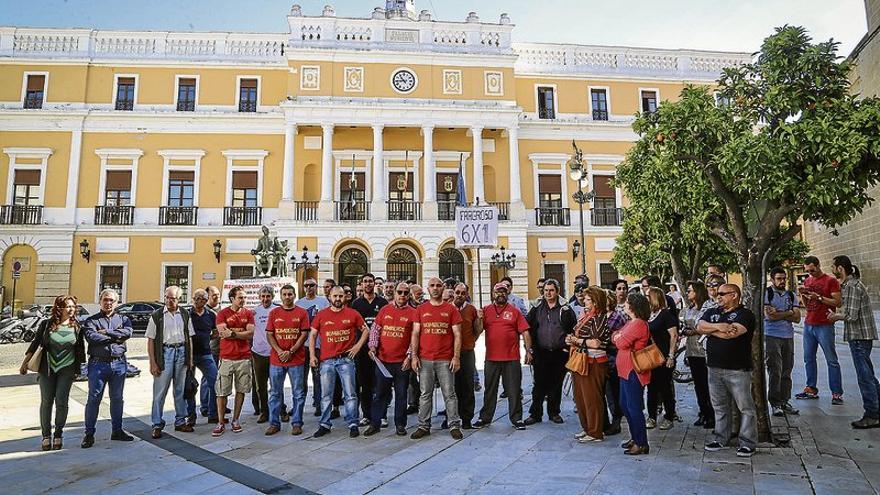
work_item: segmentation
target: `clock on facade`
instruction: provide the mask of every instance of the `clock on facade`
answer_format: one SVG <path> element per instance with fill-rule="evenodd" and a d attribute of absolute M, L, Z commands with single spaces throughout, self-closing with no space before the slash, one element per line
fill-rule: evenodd
<path fill-rule="evenodd" d="M 391 83 L 394 89 L 401 93 L 408 93 L 414 90 L 417 84 L 417 79 L 415 73 L 408 69 L 399 69 L 392 73 Z"/>

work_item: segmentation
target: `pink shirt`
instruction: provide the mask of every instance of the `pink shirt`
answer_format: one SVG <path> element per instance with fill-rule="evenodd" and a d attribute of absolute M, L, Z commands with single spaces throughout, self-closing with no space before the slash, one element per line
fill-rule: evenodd
<path fill-rule="evenodd" d="M 628 322 L 619 330 L 613 333 L 611 340 L 619 350 L 616 360 L 616 364 L 618 376 L 624 379 L 628 379 L 632 371 L 634 371 L 631 354 L 634 351 L 643 349 L 647 347 L 650 334 L 647 323 L 643 320 L 635 319 Z M 643 386 L 647 385 L 651 377 L 650 370 L 643 373 L 637 373 L 638 379 Z"/>

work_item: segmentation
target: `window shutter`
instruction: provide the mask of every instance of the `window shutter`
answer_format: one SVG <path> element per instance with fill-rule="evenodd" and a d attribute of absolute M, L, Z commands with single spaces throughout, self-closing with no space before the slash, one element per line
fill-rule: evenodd
<path fill-rule="evenodd" d="M 173 170 L 169 172 L 169 180 L 176 180 L 194 182 L 194 172 L 190 171 Z"/>
<path fill-rule="evenodd" d="M 615 191 L 611 184 L 612 176 L 593 176 L 593 188 L 595 197 L 600 198 L 612 198 L 616 197 Z"/>
<path fill-rule="evenodd" d="M 232 179 L 232 185 L 233 189 L 257 189 L 257 171 L 234 171 Z"/>
<path fill-rule="evenodd" d="M 106 190 L 130 190 L 131 186 L 131 171 L 108 171 L 106 177 Z"/>
<path fill-rule="evenodd" d="M 29 75 L 27 82 L 27 90 L 32 91 L 41 91 L 44 89 L 45 79 L 45 75 Z"/>
<path fill-rule="evenodd" d="M 539 193 L 546 194 L 561 194 L 561 177 L 557 175 L 539 175 Z"/>
<path fill-rule="evenodd" d="M 135 83 L 135 79 L 132 77 L 119 77 L 117 81 L 117 84 L 121 86 L 122 85 L 129 85 L 133 86 Z"/>
<path fill-rule="evenodd" d="M 179 86 L 195 86 L 197 81 L 193 78 L 180 78 L 179 81 Z"/>
<path fill-rule="evenodd" d="M 41 170 L 25 169 L 16 169 L 14 177 L 14 185 L 26 185 L 37 186 L 40 184 L 41 174 Z"/>
<path fill-rule="evenodd" d="M 243 88 L 257 88 L 257 80 L 255 79 L 243 79 L 241 80 L 240 81 L 240 87 Z"/>

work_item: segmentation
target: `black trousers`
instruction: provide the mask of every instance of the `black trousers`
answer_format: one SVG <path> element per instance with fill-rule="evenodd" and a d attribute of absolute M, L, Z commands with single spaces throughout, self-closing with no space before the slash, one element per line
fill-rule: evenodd
<path fill-rule="evenodd" d="M 616 356 L 611 356 L 607 364 L 608 366 L 604 391 L 605 409 L 605 425 L 609 426 L 611 421 L 620 421 L 624 414 L 620 404 L 620 381 L 616 367 Z"/>
<path fill-rule="evenodd" d="M 253 368 L 252 379 L 252 402 L 255 411 L 268 416 L 269 412 L 268 399 L 269 365 L 270 367 L 269 357 L 252 353 L 252 364 Z M 282 393 L 282 401 L 281 405 L 282 411 L 286 411 L 286 407 L 284 403 Z"/>
<path fill-rule="evenodd" d="M 648 417 L 656 420 L 659 406 L 662 402 L 664 409 L 664 417 L 672 422 L 675 418 L 675 395 L 673 381 L 673 369 L 663 365 L 651 371 L 651 379 L 648 385 L 648 398 L 647 403 L 648 413 Z"/>
<path fill-rule="evenodd" d="M 312 402 L 315 409 L 321 409 L 321 396 L 322 394 L 320 382 L 320 367 L 310 367 L 308 361 L 310 352 L 306 351 L 306 368 L 303 374 L 303 389 L 307 395 L 308 389 L 308 378 L 311 373 L 313 386 L 312 391 L 313 400 Z M 320 363 L 320 348 L 317 348 L 315 354 Z"/>
<path fill-rule="evenodd" d="M 532 364 L 534 381 L 532 393 L 532 404 L 529 412 L 530 416 L 540 420 L 543 416 L 543 404 L 546 399 L 548 416 L 560 415 L 563 380 L 567 371 L 565 365 L 568 359 L 568 353 L 564 350 L 546 350 L 537 348 L 534 350 Z M 504 388 L 509 394 L 511 389 Z"/>
<path fill-rule="evenodd" d="M 372 407 L 376 368 L 375 364 L 368 354 L 368 347 L 364 346 L 356 356 L 356 381 L 357 385 L 356 389 L 363 418 L 370 418 L 372 413 Z"/>
<path fill-rule="evenodd" d="M 410 373 L 408 392 L 408 404 L 409 406 L 418 408 L 421 394 L 420 384 L 418 378 L 418 373 Z"/>
<path fill-rule="evenodd" d="M 480 419 L 485 423 L 491 423 L 497 406 L 499 381 L 501 381 L 508 394 L 509 418 L 512 424 L 516 424 L 522 420 L 522 402 L 521 389 L 522 371 L 520 361 L 486 361 L 484 368 L 485 384 L 483 405 L 480 411 Z"/>
<path fill-rule="evenodd" d="M 410 369 L 402 370 L 402 362 L 396 363 L 383 363 L 391 374 L 392 378 L 386 378 L 376 366 L 374 366 L 375 376 L 375 394 L 372 401 L 372 409 L 370 417 L 371 425 L 380 428 L 381 420 L 386 418 L 388 405 L 391 398 L 392 387 L 394 392 L 394 418 L 395 426 L 405 427 L 407 422 L 406 410 L 407 406 L 407 389 L 409 382 Z"/>
<path fill-rule="evenodd" d="M 455 390 L 458 401 L 458 411 L 463 425 L 469 425 L 472 421 L 474 415 L 475 405 L 474 383 L 473 376 L 476 371 L 475 354 L 474 350 L 460 351 L 460 359 L 461 367 L 455 375 Z"/>
<path fill-rule="evenodd" d="M 708 383 L 708 370 L 705 357 L 694 357 L 692 356 L 687 358 L 687 363 L 690 367 L 693 378 L 700 413 L 704 420 L 714 424 L 715 416 L 714 409 L 711 402 Z"/>

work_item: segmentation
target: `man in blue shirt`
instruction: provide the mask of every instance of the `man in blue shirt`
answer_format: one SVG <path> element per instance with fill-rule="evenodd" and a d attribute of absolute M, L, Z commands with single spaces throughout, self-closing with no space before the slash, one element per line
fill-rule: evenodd
<path fill-rule="evenodd" d="M 85 433 L 81 448 L 93 447 L 99 406 L 103 398 L 105 386 L 109 385 L 111 422 L 112 426 L 111 440 L 132 441 L 133 437 L 122 430 L 123 392 L 127 369 L 126 353 L 126 342 L 132 335 L 132 324 L 129 318 L 115 313 L 119 297 L 114 289 L 106 289 L 101 292 L 99 299 L 101 308 L 100 312 L 88 318 L 84 324 L 84 335 L 88 345 L 88 381 L 89 387 L 87 403 L 85 409 Z"/>
<path fill-rule="evenodd" d="M 771 285 L 767 287 L 764 297 L 764 319 L 766 359 L 769 387 L 768 397 L 774 416 L 795 415 L 800 413 L 790 403 L 792 384 L 791 375 L 794 363 L 794 337 L 793 322 L 800 322 L 800 311 L 794 293 L 786 289 L 787 273 L 782 267 L 775 267 L 770 271 Z"/>
<path fill-rule="evenodd" d="M 190 311 L 190 320 L 195 334 L 192 338 L 193 365 L 202 372 L 204 392 L 201 396 L 202 406 L 207 411 L 208 423 L 216 424 L 218 420 L 216 401 L 216 393 L 214 385 L 217 377 L 217 366 L 212 353 L 211 342 L 212 336 L 216 331 L 216 312 L 207 306 L 208 298 L 207 290 L 197 289 L 193 295 L 193 305 Z M 186 396 L 187 404 L 188 424 L 193 427 L 196 420 L 195 397 Z"/>

